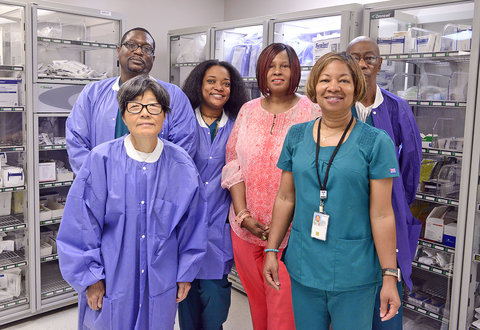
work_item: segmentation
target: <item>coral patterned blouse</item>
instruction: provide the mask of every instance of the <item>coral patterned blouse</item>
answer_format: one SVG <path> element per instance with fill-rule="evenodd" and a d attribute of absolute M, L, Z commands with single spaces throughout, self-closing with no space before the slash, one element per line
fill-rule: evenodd
<path fill-rule="evenodd" d="M 269 225 L 271 221 L 273 206 L 279 187 L 282 171 L 276 165 L 280 155 L 287 132 L 292 125 L 312 120 L 321 114 L 319 106 L 311 102 L 306 96 L 302 96 L 295 106 L 282 113 L 273 114 L 261 107 L 261 98 L 254 99 L 244 104 L 240 110 L 227 144 L 226 153 L 226 163 L 222 172 L 222 188 L 229 188 L 242 181 L 245 183 L 247 208 L 253 217 L 265 225 Z M 229 216 L 230 224 L 234 232 L 241 238 L 253 244 L 260 246 L 266 246 L 267 242 L 261 240 L 236 223 L 233 205 L 231 202 Z M 288 240 L 290 229 L 279 247 L 284 248 Z"/>

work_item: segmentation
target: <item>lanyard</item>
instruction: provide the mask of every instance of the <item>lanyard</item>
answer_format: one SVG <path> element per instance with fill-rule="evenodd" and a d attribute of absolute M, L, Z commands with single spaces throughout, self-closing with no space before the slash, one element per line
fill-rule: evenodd
<path fill-rule="evenodd" d="M 316 152 L 315 161 L 316 173 L 317 177 L 320 187 L 320 200 L 321 200 L 319 209 L 320 213 L 323 213 L 324 200 L 327 198 L 327 192 L 326 187 L 330 168 L 337 153 L 345 138 L 346 134 L 350 128 L 352 123 L 354 119 L 353 114 L 351 119 L 343 133 L 338 143 L 329 160 L 326 171 L 324 179 L 322 184 L 319 173 L 318 157 L 319 153 L 320 143 L 320 137 L 321 117 L 319 120 L 317 131 Z"/>

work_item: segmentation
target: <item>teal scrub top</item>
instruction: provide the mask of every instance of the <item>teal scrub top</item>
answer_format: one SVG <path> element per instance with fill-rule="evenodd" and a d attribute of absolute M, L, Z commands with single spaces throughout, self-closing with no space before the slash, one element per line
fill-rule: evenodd
<path fill-rule="evenodd" d="M 350 291 L 381 284 L 381 271 L 371 231 L 369 208 L 369 180 L 397 177 L 398 167 L 393 142 L 385 132 L 357 120 L 348 138 L 340 148 L 331 166 L 327 184 L 328 195 L 324 205 L 326 214 L 330 215 L 326 242 L 310 237 L 314 211 L 318 212 L 320 200 L 318 180 L 315 171 L 315 154 L 316 144 L 313 138 L 313 121 L 292 126 L 287 134 L 277 166 L 283 170 L 292 172 L 295 186 L 295 209 L 289 241 L 284 255 L 286 265 L 290 275 L 302 285 L 328 291 Z M 328 162 L 335 147 L 320 147 L 319 156 L 319 171 L 323 181 Z"/>

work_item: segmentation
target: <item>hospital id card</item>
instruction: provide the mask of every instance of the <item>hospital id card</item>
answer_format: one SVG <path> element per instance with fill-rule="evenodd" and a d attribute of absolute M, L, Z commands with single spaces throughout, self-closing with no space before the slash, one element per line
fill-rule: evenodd
<path fill-rule="evenodd" d="M 314 212 L 312 224 L 311 235 L 313 238 L 325 241 L 327 237 L 327 233 L 329 220 L 329 215 L 322 213 L 318 212 Z"/>

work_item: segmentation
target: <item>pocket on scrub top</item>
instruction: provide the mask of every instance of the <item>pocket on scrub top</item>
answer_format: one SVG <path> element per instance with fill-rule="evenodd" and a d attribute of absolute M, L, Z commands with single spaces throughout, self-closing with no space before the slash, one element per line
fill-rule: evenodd
<path fill-rule="evenodd" d="M 174 219 L 176 208 L 175 204 L 168 201 L 156 198 L 153 207 L 152 215 L 154 215 L 152 220 L 154 221 L 153 226 L 152 234 L 158 238 L 163 239 L 168 238 L 170 234 L 171 229 L 175 227 Z"/>
<path fill-rule="evenodd" d="M 370 285 L 381 279 L 378 258 L 375 252 L 374 242 L 372 237 L 366 237 L 368 238 L 350 240 L 346 239 L 337 239 L 335 257 L 334 286 L 336 290 L 341 290 L 352 289 L 361 286 Z"/>

